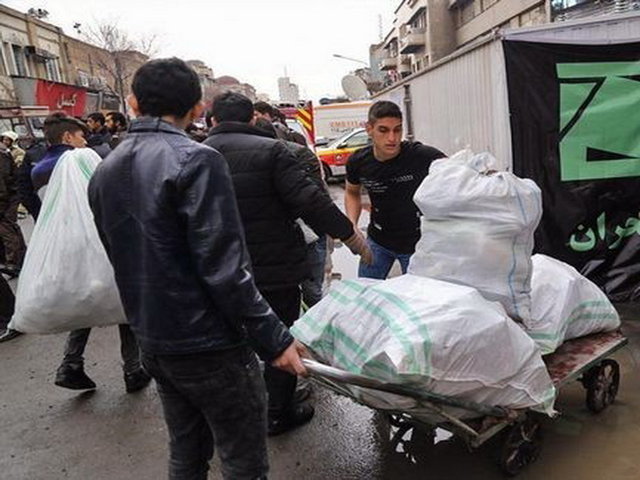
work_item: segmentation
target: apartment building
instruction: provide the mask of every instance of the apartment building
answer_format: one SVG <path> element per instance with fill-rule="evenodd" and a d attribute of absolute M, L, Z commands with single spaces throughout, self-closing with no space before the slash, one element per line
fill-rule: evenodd
<path fill-rule="evenodd" d="M 46 106 L 51 110 L 62 110 L 72 115 L 81 116 L 96 110 L 118 110 L 121 105 L 120 99 L 129 93 L 127 81 L 138 67 L 148 60 L 147 56 L 135 51 L 118 52 L 120 71 L 115 77 L 112 70 L 113 55 L 103 49 L 65 34 L 61 28 L 28 14 L 0 5 L 0 106 Z"/>
<path fill-rule="evenodd" d="M 616 14 L 640 9 L 640 0 L 402 0 L 395 10 L 393 26 L 382 42 L 371 47 L 371 58 L 378 60 L 378 67 L 385 72 L 384 85 L 389 85 L 400 79 L 430 66 L 442 58 L 480 38 L 502 29 L 510 29 L 591 16 Z"/>

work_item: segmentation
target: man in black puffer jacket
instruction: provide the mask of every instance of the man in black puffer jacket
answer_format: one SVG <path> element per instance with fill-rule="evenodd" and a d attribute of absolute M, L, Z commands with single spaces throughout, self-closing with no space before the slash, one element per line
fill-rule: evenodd
<path fill-rule="evenodd" d="M 254 116 L 253 104 L 247 97 L 230 91 L 215 98 L 212 107 L 214 127 L 205 143 L 221 152 L 229 164 L 257 287 L 284 323 L 289 327 L 300 315 L 300 283 L 311 275 L 304 236 L 295 221 L 299 217 L 317 233 L 324 233 L 342 240 L 353 252 L 361 255 L 365 263 L 371 260 L 370 251 L 366 246 L 362 235 L 332 201 L 328 194 L 308 178 L 303 168 L 286 146 L 266 132 L 252 125 Z M 313 415 L 313 407 L 293 402 L 297 377 L 267 366 L 264 371 L 269 395 L 269 435 L 276 435 L 306 423 Z"/>

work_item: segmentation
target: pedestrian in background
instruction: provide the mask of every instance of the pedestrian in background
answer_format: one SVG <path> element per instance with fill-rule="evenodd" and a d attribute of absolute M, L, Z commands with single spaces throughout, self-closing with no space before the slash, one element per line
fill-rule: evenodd
<path fill-rule="evenodd" d="M 11 155 L 18 169 L 22 163 L 25 153 L 24 149 L 21 149 L 17 142 L 18 138 L 18 134 L 13 131 L 9 130 L 4 132 L 0 134 L 0 139 L 4 144 Z"/>
<path fill-rule="evenodd" d="M 35 188 L 42 196 L 56 165 L 64 153 L 75 148 L 84 148 L 86 144 L 85 136 L 88 132 L 88 128 L 80 121 L 61 112 L 50 114 L 45 121 L 44 126 L 45 138 L 50 146 L 42 159 L 34 168 L 32 172 L 33 183 Z M 74 390 L 91 390 L 97 388 L 95 383 L 84 371 L 84 353 L 91 331 L 90 327 L 72 331 L 68 336 L 65 346 L 63 359 L 56 372 L 54 383 L 58 386 Z M 141 367 L 140 354 L 136 339 L 128 325 L 118 325 L 121 344 L 121 350 L 125 388 L 128 393 L 136 392 L 148 385 L 150 378 Z"/>
<path fill-rule="evenodd" d="M 169 479 L 174 480 L 205 480 L 214 448 L 218 449 L 224 479 L 265 479 L 268 468 L 266 441 L 266 402 L 264 385 L 254 350 L 268 363 L 298 375 L 306 372 L 297 352 L 300 348 L 255 287 L 227 164 L 218 151 L 190 140 L 183 129 L 202 114 L 201 91 L 198 75 L 183 61 L 175 58 L 149 61 L 134 74 L 130 105 L 137 117 L 131 124 L 128 136 L 96 171 L 89 185 L 89 196 L 98 231 L 111 261 L 127 317 L 140 342 L 145 368 L 155 377 L 169 432 Z"/>
<path fill-rule="evenodd" d="M 126 116 L 120 112 L 116 111 L 112 111 L 107 113 L 105 117 L 105 125 L 111 136 L 109 143 L 112 150 L 116 148 L 118 144 L 122 142 L 126 135 L 128 127 L 128 124 Z"/>
<path fill-rule="evenodd" d="M 106 120 L 104 115 L 100 112 L 95 112 L 88 115 L 86 124 L 89 129 L 90 133 L 87 138 L 87 146 L 95 151 L 103 160 L 112 150 L 110 145 L 111 135 L 105 125 Z"/>
<path fill-rule="evenodd" d="M 24 257 L 26 250 L 26 246 L 22 232 L 17 222 L 17 217 L 19 202 L 16 178 L 17 169 L 13 158 L 7 149 L 6 145 L 0 142 L 0 239 L 4 248 L 5 264 L 0 270 L 3 273 L 12 277 L 16 277 L 19 273 Z"/>

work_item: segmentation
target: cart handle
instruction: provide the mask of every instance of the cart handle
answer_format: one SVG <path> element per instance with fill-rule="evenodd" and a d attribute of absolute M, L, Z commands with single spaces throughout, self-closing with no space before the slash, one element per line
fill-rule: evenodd
<path fill-rule="evenodd" d="M 391 384 L 369 377 L 351 373 L 310 359 L 303 358 L 302 362 L 310 373 L 315 376 L 322 377 L 335 381 L 403 396 L 436 404 L 440 404 L 472 411 L 482 415 L 504 418 L 509 416 L 508 410 L 501 407 L 493 407 L 484 405 L 469 401 L 462 400 L 423 391 L 404 385 Z"/>

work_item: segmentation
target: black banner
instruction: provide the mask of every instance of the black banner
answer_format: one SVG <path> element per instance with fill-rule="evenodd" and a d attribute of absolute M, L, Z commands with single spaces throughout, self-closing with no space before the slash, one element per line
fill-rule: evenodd
<path fill-rule="evenodd" d="M 615 301 L 640 300 L 640 43 L 608 45 L 575 45 L 504 41 L 512 135 L 514 174 L 533 179 L 542 188 L 544 215 L 536 234 L 536 250 L 571 264 L 596 283 Z"/>

